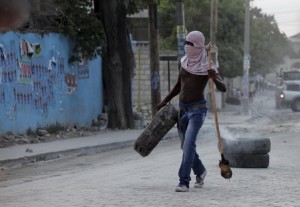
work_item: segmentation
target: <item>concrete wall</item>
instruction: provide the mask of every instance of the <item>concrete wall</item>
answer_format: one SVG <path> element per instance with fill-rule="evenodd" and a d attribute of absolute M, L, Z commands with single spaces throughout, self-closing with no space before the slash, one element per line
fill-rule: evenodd
<path fill-rule="evenodd" d="M 136 65 L 135 74 L 133 82 L 133 103 L 135 109 L 143 114 L 144 118 L 149 119 L 151 118 L 151 91 L 150 64 L 149 43 L 148 41 L 142 42 L 137 42 L 133 41 L 133 48 L 135 57 Z M 177 61 L 169 61 L 170 76 L 170 80 L 169 82 L 168 69 L 168 61 L 160 61 L 160 80 L 161 98 L 163 99 L 169 92 L 169 87 L 171 90 L 177 81 L 179 69 L 178 71 L 178 65 Z M 176 56 L 178 51 L 164 52 L 160 51 L 160 56 Z M 177 106 L 178 104 L 178 95 L 170 102 Z"/>
<path fill-rule="evenodd" d="M 102 74 L 101 59 L 98 58 L 92 61 L 87 61 L 70 65 L 68 61 L 72 47 L 72 42 L 63 36 L 58 34 L 39 35 L 31 33 L 27 34 L 22 34 L 9 32 L 0 35 L 0 133 L 11 131 L 15 133 L 23 133 L 30 128 L 34 130 L 39 127 L 46 127 L 53 124 L 58 123 L 65 126 L 76 124 L 80 126 L 86 126 L 91 124 L 92 120 L 102 113 L 103 102 L 102 81 Z"/>
<path fill-rule="evenodd" d="M 135 110 L 142 113 L 144 119 L 150 120 L 152 118 L 151 111 L 151 85 L 150 70 L 149 66 L 150 64 L 150 60 L 149 41 L 133 41 L 133 48 L 135 56 L 136 65 L 135 76 L 133 82 L 133 102 Z M 161 100 L 169 93 L 169 87 L 171 91 L 177 81 L 179 72 L 178 67 L 178 61 L 170 61 L 168 66 L 168 61 L 164 61 L 160 60 L 160 74 Z M 217 109 L 221 109 L 225 106 L 224 99 L 221 92 L 215 91 L 216 103 Z M 160 56 L 177 56 L 177 51 L 160 51 Z M 207 84 L 206 88 L 204 93 L 209 105 L 211 105 L 210 102 L 209 84 Z M 172 99 L 171 103 L 176 107 L 178 107 L 179 100 L 178 95 Z M 170 71 L 168 75 L 168 67 Z"/>

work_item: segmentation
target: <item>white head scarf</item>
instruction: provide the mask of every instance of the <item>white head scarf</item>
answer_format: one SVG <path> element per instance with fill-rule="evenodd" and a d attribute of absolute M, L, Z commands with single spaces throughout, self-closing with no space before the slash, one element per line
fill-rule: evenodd
<path fill-rule="evenodd" d="M 201 32 L 197 31 L 191 31 L 186 37 L 186 41 L 193 43 L 194 46 L 189 45 L 185 45 L 184 50 L 185 50 L 185 54 L 186 55 L 181 58 L 181 66 L 187 71 L 192 74 L 199 75 L 207 75 L 209 67 L 207 58 L 207 54 L 204 43 L 205 43 L 205 38 L 203 34 Z M 216 66 L 212 63 L 212 68 L 216 70 Z"/>

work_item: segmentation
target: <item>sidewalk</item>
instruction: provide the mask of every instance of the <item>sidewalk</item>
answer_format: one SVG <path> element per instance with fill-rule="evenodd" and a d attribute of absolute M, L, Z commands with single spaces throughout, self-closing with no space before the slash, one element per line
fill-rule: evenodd
<path fill-rule="evenodd" d="M 50 142 L 31 144 L 17 145 L 5 148 L 0 148 L 0 169 L 13 168 L 21 167 L 28 164 L 42 161 L 46 161 L 71 156 L 78 156 L 98 153 L 110 150 L 128 147 L 133 147 L 135 141 L 144 129 L 138 130 L 107 130 L 95 135 L 54 141 Z M 221 133 L 222 137 L 226 138 L 230 138 L 230 134 L 224 125 L 232 125 L 244 122 L 250 117 L 248 116 L 239 114 L 235 108 L 230 108 L 218 113 Z M 202 131 L 209 130 L 215 130 L 214 116 L 212 112 L 209 112 L 205 121 Z M 166 140 L 174 138 L 178 138 L 178 134 L 176 124 L 163 139 Z"/>
<path fill-rule="evenodd" d="M 118 130 L 116 131 L 108 130 L 104 132 L 97 135 L 75 138 L 54 141 L 50 142 L 33 144 L 18 145 L 5 148 L 0 148 L 0 169 L 21 167 L 27 164 L 61 158 L 69 156 L 78 156 L 98 153 L 110 150 L 123 148 L 128 147 L 133 147 L 135 141 L 142 132 L 143 128 L 139 130 Z M 174 138 L 178 136 L 177 130 L 174 126 L 163 139 L 169 139 Z"/>

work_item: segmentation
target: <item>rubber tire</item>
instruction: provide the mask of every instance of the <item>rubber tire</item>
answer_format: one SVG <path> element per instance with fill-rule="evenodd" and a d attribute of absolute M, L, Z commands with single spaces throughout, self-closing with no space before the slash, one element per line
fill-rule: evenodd
<path fill-rule="evenodd" d="M 260 154 L 256 155 L 244 154 L 224 154 L 225 159 L 229 161 L 229 166 L 235 168 L 268 168 L 269 164 L 269 154 Z"/>
<path fill-rule="evenodd" d="M 222 142 L 224 154 L 250 154 L 254 155 L 259 154 L 266 154 L 270 152 L 271 146 L 271 142 L 269 138 L 246 138 L 230 139 L 226 139 L 222 138 Z"/>

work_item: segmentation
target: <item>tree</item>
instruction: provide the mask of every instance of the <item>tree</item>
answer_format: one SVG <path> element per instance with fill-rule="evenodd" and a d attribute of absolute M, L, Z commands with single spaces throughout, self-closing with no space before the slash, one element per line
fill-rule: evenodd
<path fill-rule="evenodd" d="M 99 17 L 103 24 L 106 36 L 107 46 L 103 55 L 103 71 L 105 95 L 107 99 L 108 121 L 108 128 L 118 128 L 122 129 L 133 128 L 132 96 L 131 93 L 131 82 L 133 74 L 134 62 L 134 58 L 128 31 L 126 20 L 126 16 L 130 7 L 130 1 L 112 0 L 108 1 L 102 0 L 95 0 L 95 8 L 99 15 Z"/>
<path fill-rule="evenodd" d="M 44 34 L 52 32 L 62 33 L 74 41 L 73 53 L 69 58 L 69 62 L 79 61 L 83 58 L 92 59 L 101 54 L 100 46 L 105 47 L 105 34 L 101 23 L 96 17 L 93 8 L 92 10 L 93 5 L 91 1 L 81 0 L 52 0 L 42 1 L 30 0 L 32 12 L 29 21 L 17 30 L 21 32 L 31 32 L 40 34 Z"/>
<path fill-rule="evenodd" d="M 218 16 L 217 43 L 219 51 L 218 58 L 222 75 L 226 77 L 232 78 L 243 74 L 243 53 L 244 31 L 244 1 L 238 0 L 219 0 Z M 279 32 L 277 24 L 273 17 L 263 14 L 259 8 L 252 8 L 250 13 L 251 17 L 251 30 L 250 43 L 251 65 L 250 72 L 256 72 L 264 75 L 273 69 L 275 65 L 281 63 L 285 55 L 289 54 L 290 48 L 285 34 Z M 206 42 L 209 41 L 210 15 L 210 0 L 184 0 L 186 27 L 188 31 L 199 30 L 206 36 Z M 167 4 L 174 3 L 174 0 L 161 0 L 162 9 L 159 10 L 160 23 L 161 27 L 159 28 L 164 48 L 162 49 L 171 49 L 176 50 L 177 46 L 176 37 L 176 30 L 170 28 L 176 28 L 176 22 L 170 21 L 167 17 L 175 19 L 176 11 L 171 4 L 168 8 Z M 165 26 L 169 21 L 172 25 Z"/>
<path fill-rule="evenodd" d="M 251 32 L 251 43 L 250 47 L 251 55 L 251 67 L 250 71 L 254 73 L 258 73 L 264 75 L 272 71 L 276 66 L 284 61 L 284 57 L 289 55 L 289 54 L 292 49 L 289 44 L 289 40 L 287 39 L 286 35 L 280 32 L 276 21 L 273 16 L 266 15 L 261 13 L 261 10 L 257 8 L 253 8 L 251 11 L 252 16 L 251 27 L 253 32 Z"/>
<path fill-rule="evenodd" d="M 217 45 L 219 49 L 219 59 L 222 75 L 228 78 L 233 78 L 242 75 L 243 71 L 243 54 L 244 32 L 244 1 L 236 0 L 224 1 L 226 0 L 219 0 L 218 22 L 217 41 Z"/>
<path fill-rule="evenodd" d="M 197 0 L 199 1 L 191 0 L 185 0 L 184 3 L 185 13 L 186 27 L 188 31 L 198 30 L 202 32 L 206 38 L 206 41 L 209 41 L 210 31 L 210 22 L 211 0 Z"/>
<path fill-rule="evenodd" d="M 122 129 L 133 128 L 132 96 L 131 93 L 131 81 L 133 73 L 134 63 L 134 57 L 127 29 L 126 14 L 137 12 L 141 7 L 142 3 L 138 2 L 130 1 L 113 0 L 109 1 L 97 0 L 92 1 L 82 0 L 51 0 L 47 1 L 41 1 L 38 7 L 42 8 L 38 14 L 33 14 L 29 22 L 20 30 L 23 32 L 34 32 L 41 33 L 56 32 L 64 34 L 76 42 L 71 56 L 69 62 L 79 61 L 82 58 L 88 58 L 92 59 L 101 54 L 103 59 L 103 78 L 105 94 L 104 97 L 108 115 L 108 127 Z"/>
<path fill-rule="evenodd" d="M 239 0 L 234 0 L 228 1 L 219 1 L 218 23 L 217 44 L 219 50 L 219 54 L 218 58 L 223 76 L 230 77 L 234 77 L 240 75 L 242 72 L 242 58 L 243 52 L 242 48 L 243 42 L 243 26 L 244 20 L 243 2 Z M 205 35 L 207 44 L 209 42 L 210 28 L 210 14 L 211 0 L 185 0 L 184 3 L 186 28 L 188 31 L 199 30 Z M 160 9 L 159 11 L 160 31 L 164 48 L 161 49 L 171 49 L 176 50 L 177 46 L 176 31 L 176 11 L 173 5 L 167 7 L 172 0 L 161 0 Z M 173 31 L 170 25 L 166 26 L 168 22 L 172 23 Z M 171 18 L 175 19 L 173 21 L 167 20 Z"/>
<path fill-rule="evenodd" d="M 159 21 L 158 21 L 160 40 L 160 49 L 167 50 L 177 50 L 176 23 L 176 9 L 175 4 L 177 3 L 173 0 L 162 0 L 164 1 L 160 1 L 160 3 L 158 7 L 158 17 Z"/>

